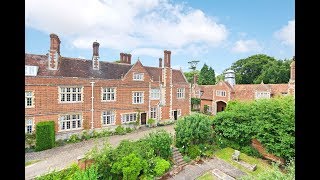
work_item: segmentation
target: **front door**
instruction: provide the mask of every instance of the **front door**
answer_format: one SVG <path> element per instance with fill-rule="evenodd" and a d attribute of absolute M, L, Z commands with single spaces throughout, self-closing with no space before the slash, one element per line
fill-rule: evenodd
<path fill-rule="evenodd" d="M 140 117 L 141 121 L 141 125 L 145 125 L 146 123 L 146 113 L 141 113 L 141 119 Z"/>
<path fill-rule="evenodd" d="M 174 120 L 177 120 L 177 111 L 173 111 L 174 115 Z"/>

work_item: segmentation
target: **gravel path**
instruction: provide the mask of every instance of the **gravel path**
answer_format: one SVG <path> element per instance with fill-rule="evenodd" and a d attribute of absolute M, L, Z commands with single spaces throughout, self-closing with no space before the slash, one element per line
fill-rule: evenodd
<path fill-rule="evenodd" d="M 77 157 L 83 155 L 95 146 L 101 147 L 106 139 L 108 139 L 109 143 L 114 147 L 118 145 L 122 140 L 126 139 L 131 140 L 135 140 L 139 139 L 143 137 L 149 133 L 158 129 L 163 129 L 170 133 L 174 134 L 174 125 L 169 125 L 165 126 L 162 126 L 154 128 L 144 128 L 141 130 L 136 131 L 129 134 L 123 135 L 119 135 L 111 136 L 107 138 L 91 139 L 77 143 L 69 144 L 59 147 L 38 152 L 25 153 L 25 161 L 40 160 L 39 162 L 30 165 L 25 167 L 25 179 L 32 179 L 37 176 L 45 174 L 54 170 L 60 170 L 65 168 L 72 164 L 77 162 Z"/>

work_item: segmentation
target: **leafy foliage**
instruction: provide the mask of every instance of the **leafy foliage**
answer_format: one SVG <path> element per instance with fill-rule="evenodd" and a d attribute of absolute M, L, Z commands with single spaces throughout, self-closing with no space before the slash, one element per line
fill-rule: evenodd
<path fill-rule="evenodd" d="M 122 173 L 123 177 L 122 179 L 127 180 L 136 180 L 139 175 L 141 170 L 146 166 L 147 166 L 147 161 L 143 159 L 139 156 L 134 153 L 132 153 L 127 156 L 123 157 L 120 161 L 115 162 L 112 166 L 111 172 L 117 174 Z"/>
<path fill-rule="evenodd" d="M 120 125 L 118 126 L 117 126 L 115 130 L 115 134 L 119 135 L 123 135 L 127 133 L 126 132 L 125 128 Z"/>
<path fill-rule="evenodd" d="M 212 143 L 213 135 L 212 124 L 212 120 L 209 116 L 197 113 L 196 113 L 189 116 L 186 116 L 178 120 L 175 127 L 176 139 L 176 146 L 179 148 L 187 148 L 187 150 L 190 146 L 195 145 L 207 143 Z"/>
<path fill-rule="evenodd" d="M 54 121 L 44 121 L 46 122 L 41 122 L 37 123 L 36 128 L 36 146 L 35 150 L 37 151 L 41 151 L 47 149 L 49 149 L 55 146 L 55 125 Z"/>
<path fill-rule="evenodd" d="M 291 60 L 277 60 L 272 57 L 268 56 L 264 54 L 257 54 L 247 58 L 239 60 L 233 63 L 231 67 L 235 72 L 235 76 L 237 84 L 248 84 L 259 83 L 263 80 L 264 83 L 287 83 L 289 79 L 290 75 L 290 66 Z"/>
<path fill-rule="evenodd" d="M 204 64 L 200 71 L 198 80 L 198 84 L 201 85 L 214 85 L 216 81 L 215 77 L 215 73 L 213 69 L 211 68 L 213 67 L 209 67 L 205 64 Z"/>
<path fill-rule="evenodd" d="M 25 133 L 25 143 L 26 143 L 28 147 L 34 147 L 36 142 L 36 135 L 33 131 L 32 133 Z"/>
<path fill-rule="evenodd" d="M 170 163 L 164 159 L 159 157 L 156 157 L 155 160 L 155 164 L 154 171 L 156 176 L 160 176 L 164 174 L 170 167 Z"/>
<path fill-rule="evenodd" d="M 255 138 L 261 142 L 268 152 L 285 159 L 288 159 L 295 156 L 295 146 L 294 99 L 292 96 L 286 96 L 284 97 L 277 97 L 270 99 L 263 99 L 247 102 L 229 102 L 226 111 L 221 112 L 215 116 L 213 121 L 217 144 L 222 147 L 229 146 L 235 149 L 239 149 L 242 148 L 252 154 L 257 153 L 248 149 L 252 139 Z"/>
<path fill-rule="evenodd" d="M 199 75 L 199 71 L 198 70 L 194 70 L 196 71 L 184 72 L 184 74 L 188 82 L 193 84 L 193 81 L 194 75 Z"/>
<path fill-rule="evenodd" d="M 163 130 L 157 130 L 159 131 L 149 133 L 148 137 L 146 139 L 147 142 L 153 147 L 155 155 L 156 155 L 163 158 L 167 160 L 172 156 L 171 145 L 173 141 L 173 138 L 171 134 L 162 129 Z"/>

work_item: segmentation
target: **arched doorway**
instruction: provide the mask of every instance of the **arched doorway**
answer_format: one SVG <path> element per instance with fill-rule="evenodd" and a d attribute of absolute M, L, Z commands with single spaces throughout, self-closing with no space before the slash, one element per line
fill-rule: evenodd
<path fill-rule="evenodd" d="M 226 103 L 223 101 L 217 101 L 216 104 L 216 108 L 217 106 L 216 112 L 220 112 L 225 110 L 226 106 Z"/>

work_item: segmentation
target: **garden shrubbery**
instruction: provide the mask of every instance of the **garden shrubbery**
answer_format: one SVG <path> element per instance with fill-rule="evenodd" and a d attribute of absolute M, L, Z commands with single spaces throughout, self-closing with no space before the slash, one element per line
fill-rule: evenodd
<path fill-rule="evenodd" d="M 250 155 L 258 156 L 259 153 L 250 146 L 251 140 L 255 138 L 262 143 L 268 152 L 287 160 L 295 156 L 295 114 L 294 98 L 291 96 L 286 96 L 282 97 L 277 97 L 269 99 L 263 99 L 247 102 L 240 102 L 234 101 L 229 103 L 225 111 L 218 113 L 213 119 L 216 143 L 221 147 L 231 147 L 242 151 Z"/>
<path fill-rule="evenodd" d="M 44 150 L 49 149 L 55 146 L 55 125 L 54 121 L 44 121 L 46 122 L 41 122 L 37 123 L 36 128 L 36 144 L 35 149 L 36 151 L 40 151 Z"/>
<path fill-rule="evenodd" d="M 58 172 L 55 172 L 36 178 L 37 180 L 66 179 L 86 179 L 90 180 L 101 179 L 122 179 L 126 180 L 145 179 L 152 179 L 161 176 L 169 170 L 171 166 L 170 160 L 172 156 L 170 145 L 173 141 L 172 135 L 162 129 L 149 134 L 140 140 L 135 141 L 123 140 L 116 148 L 112 148 L 109 143 L 105 143 L 101 149 L 96 146 L 86 154 L 85 159 L 93 159 L 93 164 L 84 170 L 80 170 L 77 165 L 73 165 L 69 168 Z"/>
<path fill-rule="evenodd" d="M 212 127 L 212 119 L 210 116 L 197 113 L 192 115 L 188 116 L 182 118 L 177 121 L 175 129 L 176 137 L 176 145 L 181 153 L 188 155 L 190 158 L 194 159 L 200 156 L 205 156 L 207 157 L 213 155 L 207 151 L 213 151 L 214 147 L 213 145 L 214 139 L 214 135 Z"/>

